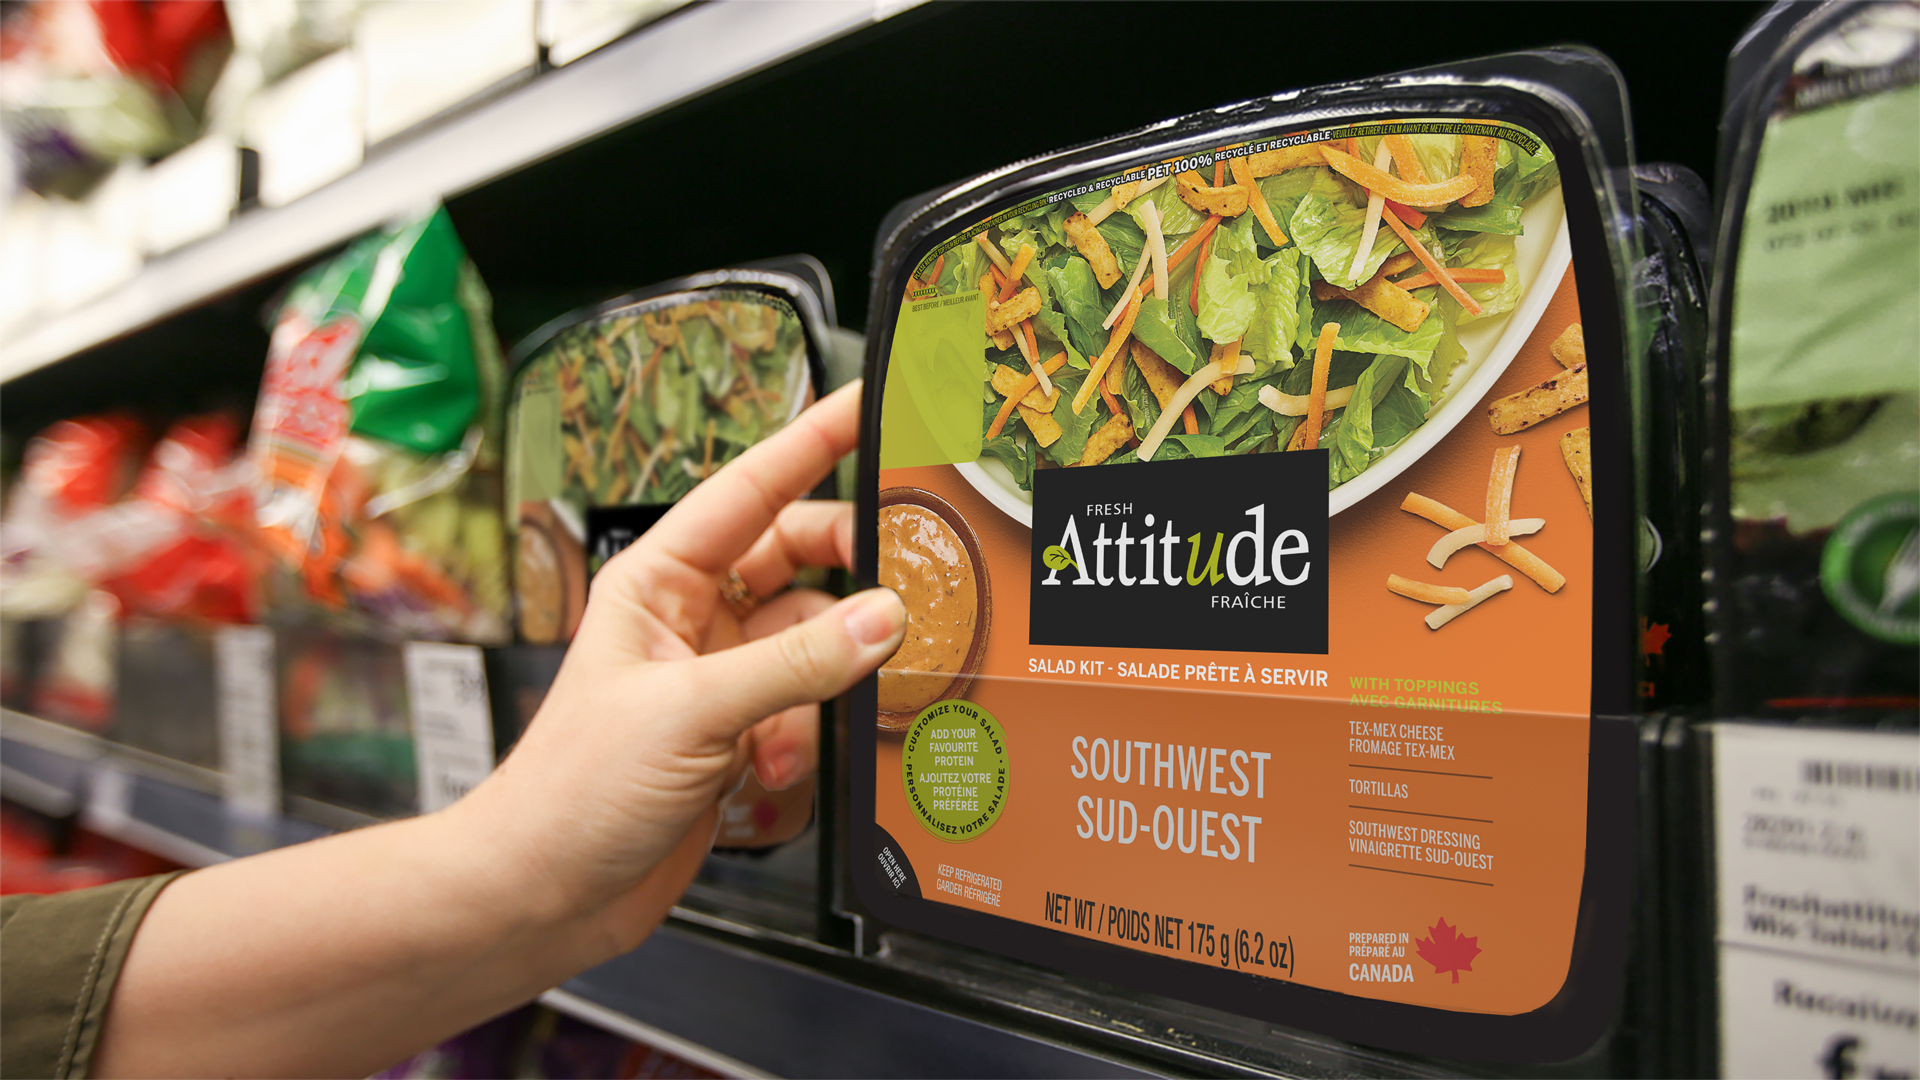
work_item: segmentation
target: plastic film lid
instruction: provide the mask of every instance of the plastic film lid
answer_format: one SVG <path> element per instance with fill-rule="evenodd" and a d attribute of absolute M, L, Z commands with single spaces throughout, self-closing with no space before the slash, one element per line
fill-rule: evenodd
<path fill-rule="evenodd" d="M 520 640 L 540 644 L 569 640 L 584 610 L 588 580 L 599 565 L 635 539 L 688 490 L 750 446 L 784 426 L 820 393 L 833 306 L 830 283 L 817 262 L 804 256 L 680 278 L 555 321 L 519 345 L 509 419 L 508 508 L 514 524 L 516 611 Z"/>
<path fill-rule="evenodd" d="M 851 875 L 860 900 L 887 923 L 1377 1046 L 1464 1057 L 1565 1058 L 1592 1044 L 1614 1013 L 1631 834 L 1632 726 L 1620 722 L 1631 690 L 1631 521 L 1623 353 L 1646 334 L 1626 283 L 1638 256 L 1623 91 L 1604 57 L 1574 50 L 1507 57 L 1242 103 L 988 173 L 895 214 L 883 228 L 871 321 L 859 573 L 908 593 L 909 645 L 854 695 Z M 1504 518 L 1526 537 L 1496 554 L 1455 531 Z M 1497 938 L 1511 960 L 1471 969 Z"/>

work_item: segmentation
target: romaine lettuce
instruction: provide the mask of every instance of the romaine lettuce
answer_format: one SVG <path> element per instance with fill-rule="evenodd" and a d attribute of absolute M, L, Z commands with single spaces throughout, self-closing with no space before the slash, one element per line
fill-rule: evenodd
<path fill-rule="evenodd" d="M 1292 346 L 1302 318 L 1311 315 L 1311 292 L 1304 287 L 1302 257 L 1289 247 L 1264 260 L 1268 276 L 1267 284 L 1252 291 L 1257 304 L 1242 341 L 1242 352 L 1257 361 L 1256 377 L 1264 377 L 1271 368 L 1289 369 L 1296 363 Z"/>
<path fill-rule="evenodd" d="M 1145 226 L 1142 212 L 1145 204 L 1152 202 L 1160 213 L 1163 234 L 1169 238 L 1193 232 L 1205 222 L 1206 216 L 1194 210 L 1181 199 L 1176 188 L 1177 180 L 1170 178 L 1153 190 L 1137 196 L 1129 202 L 1123 213 L 1129 216 L 1143 231 Z"/>
<path fill-rule="evenodd" d="M 1462 312 L 1457 321 L 1461 324 L 1511 311 L 1516 305 L 1523 289 L 1516 263 L 1516 244 L 1513 237 L 1494 233 L 1453 233 L 1442 236 L 1441 244 L 1448 268 L 1497 268 L 1505 271 L 1505 280 L 1495 283 L 1466 283 L 1461 286 L 1483 309 L 1483 315 L 1475 316 Z M 1419 290 L 1424 300 L 1427 290 Z"/>
<path fill-rule="evenodd" d="M 1072 399 L 1087 374 L 1064 366 L 1053 378 L 1059 397 L 1052 411 L 1053 418 L 1063 431 L 1061 437 L 1043 450 L 1056 463 L 1063 465 L 1077 463 L 1084 450 L 1098 412 L 1098 399 L 1091 401 L 1078 415 L 1073 411 Z"/>
<path fill-rule="evenodd" d="M 1082 354 L 1097 354 L 1106 342 L 1109 333 L 1101 325 L 1106 313 L 1098 284 L 1090 265 L 1079 256 L 1049 258 L 1045 274 L 1053 297 L 1066 318 L 1068 340 Z"/>
<path fill-rule="evenodd" d="M 1445 331 L 1445 321 L 1432 312 L 1415 331 L 1407 332 L 1351 301 L 1337 299 L 1319 304 L 1315 307 L 1313 334 L 1316 341 L 1322 325 L 1337 321 L 1341 328 L 1336 334 L 1334 347 L 1337 351 L 1373 354 L 1386 353 L 1414 360 L 1424 366 L 1437 348 Z"/>
<path fill-rule="evenodd" d="M 1406 249 L 1394 233 L 1384 227 L 1380 229 L 1361 273 L 1356 277 L 1350 272 L 1364 232 L 1366 209 L 1365 201 L 1356 202 L 1353 189 L 1323 169 L 1311 169 L 1318 178 L 1293 212 L 1287 231 L 1300 248 L 1309 255 L 1323 280 L 1343 288 L 1352 288 L 1371 277 L 1390 255 Z"/>
<path fill-rule="evenodd" d="M 1217 342 L 1232 342 L 1244 337 L 1260 303 L 1253 286 L 1264 285 L 1269 281 L 1271 267 L 1256 256 L 1252 234 L 1253 214 L 1247 213 L 1221 225 L 1214 232 L 1210 253 L 1200 277 L 1198 327 L 1205 338 Z"/>
<path fill-rule="evenodd" d="M 1195 319 L 1186 303 L 1165 301 L 1151 295 L 1142 304 L 1133 327 L 1133 335 L 1183 373 L 1190 375 L 1206 362 L 1210 353 L 1202 339 Z"/>

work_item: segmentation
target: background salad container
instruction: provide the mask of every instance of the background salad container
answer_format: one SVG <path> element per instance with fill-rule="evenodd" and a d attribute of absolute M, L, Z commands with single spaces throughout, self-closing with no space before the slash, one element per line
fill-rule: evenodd
<path fill-rule="evenodd" d="M 1421 472 L 1420 458 L 1445 439 L 1484 438 L 1484 405 L 1519 354 L 1551 364 L 1535 326 L 1583 324 L 1587 380 L 1591 466 L 1580 483 L 1591 519 L 1590 655 L 1561 658 L 1580 673 L 1586 804 L 1569 815 L 1585 841 L 1570 959 L 1548 1001 L 1520 1012 L 1414 1003 L 1367 985 L 1332 991 L 1325 949 L 1316 974 L 1193 959 L 1151 933 L 1128 939 L 1023 910 L 1001 913 L 990 850 L 1010 866 L 1009 818 L 991 819 L 968 842 L 999 827 L 998 845 L 947 843 L 936 868 L 920 834 L 878 824 L 883 802 L 900 798 L 902 737 L 875 729 L 881 686 L 869 679 L 851 695 L 839 907 L 848 915 L 1152 993 L 1385 1048 L 1460 1058 L 1559 1062 L 1589 1050 L 1616 1023 L 1634 856 L 1636 485 L 1631 481 L 1628 364 L 1643 365 L 1654 312 L 1633 281 L 1641 256 L 1624 91 L 1614 68 L 1596 53 L 1568 49 L 1516 54 L 1238 103 L 998 169 L 897 208 L 880 229 L 871 308 L 856 566 L 861 585 L 881 580 L 880 507 L 899 504 L 902 484 L 925 476 L 946 498 L 919 500 L 931 515 L 958 493 L 968 527 L 1018 539 L 1040 530 L 1035 484 L 1089 473 L 1124 478 L 1203 459 L 1250 461 L 1317 443 L 1326 472 L 1286 492 L 1328 491 L 1327 516 L 1377 514 L 1376 492 Z M 1368 208 L 1366 189 L 1400 191 L 1366 166 L 1434 184 L 1468 174 L 1464 146 L 1489 155 L 1493 196 Z M 1041 774 L 1065 769 L 1033 747 L 1073 733 L 1026 731 L 1003 710 L 998 720 L 1015 752 L 1000 761 L 1006 815 L 1043 796 Z M 1216 698 L 1160 694 L 1167 739 L 1207 739 Z M 1129 689 L 1081 699 L 1088 736 L 1127 708 Z M 995 681 L 1037 696 L 1042 679 L 954 677 L 968 698 Z M 1470 302 L 1419 277 L 1433 262 L 1458 271 Z M 1418 307 L 1412 317 L 1367 291 L 1397 278 Z M 993 627 L 1007 626 L 1009 576 L 1004 561 L 993 583 Z M 985 290 L 984 365 L 965 348 Z M 1220 897 L 1188 896 L 1197 909 L 1135 914 L 1199 920 Z M 970 906 L 934 897 L 984 888 L 987 873 L 995 899 Z M 1074 700 L 1048 683 L 1050 717 L 1075 716 Z M 1472 144 L 1473 122 L 1521 136 Z M 1079 848 L 1059 877 L 1108 857 Z M 1535 451 L 1541 483 L 1562 463 Z M 1265 908 L 1281 924 L 1289 901 L 1276 893 Z M 1275 707 L 1272 731 L 1288 730 L 1290 705 Z M 1270 816 L 1263 837 L 1302 827 Z M 1034 594 L 1045 574 L 1034 538 Z M 1374 653 L 1369 661 L 1390 667 L 1410 659 Z M 1353 721 L 1407 717 L 1352 710 Z"/>
<path fill-rule="evenodd" d="M 705 478 L 794 418 L 823 391 L 833 315 L 832 289 L 824 270 L 810 257 L 796 256 L 669 281 L 550 323 L 516 348 L 508 421 L 507 499 L 513 523 L 516 636 L 527 645 L 559 647 L 571 638 L 583 615 L 591 576 Z M 758 847 L 790 840 L 812 820 L 813 784 L 768 793 L 752 777 L 724 806 L 718 847 Z"/>

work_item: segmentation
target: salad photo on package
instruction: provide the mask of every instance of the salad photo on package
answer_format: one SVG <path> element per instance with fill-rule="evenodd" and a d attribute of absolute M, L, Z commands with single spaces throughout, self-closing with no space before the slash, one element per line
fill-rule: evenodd
<path fill-rule="evenodd" d="M 1333 137 L 1270 149 L 1231 147 L 1114 177 L 1064 198 L 1023 206 L 924 262 L 907 295 L 916 300 L 973 289 L 987 296 L 983 454 L 963 471 L 1005 510 L 1030 504 L 1035 470 L 1327 448 L 1330 491 L 1356 480 L 1424 426 L 1463 381 L 1463 368 L 1485 360 L 1528 286 L 1521 249 L 1544 250 L 1559 226 L 1558 170 L 1550 151 L 1516 129 L 1485 123 L 1486 135 L 1461 133 L 1462 122 L 1407 122 L 1405 133 Z"/>

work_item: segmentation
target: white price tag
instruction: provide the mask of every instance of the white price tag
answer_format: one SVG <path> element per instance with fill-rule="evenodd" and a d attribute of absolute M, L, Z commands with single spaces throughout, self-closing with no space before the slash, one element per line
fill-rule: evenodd
<path fill-rule="evenodd" d="M 281 801 L 273 634 L 267 627 L 229 626 L 220 628 L 215 639 L 218 726 L 224 793 L 229 806 L 246 816 L 269 817 L 279 814 Z"/>
<path fill-rule="evenodd" d="M 1745 1077 L 1914 1075 L 1920 1072 L 1920 768 L 1920 738 L 1911 735 L 1723 724 L 1714 727 L 1714 772 L 1720 995 L 1721 1068 L 1723 1075 Z"/>
<path fill-rule="evenodd" d="M 452 804 L 489 774 L 495 763 L 491 718 L 481 649 L 475 646 L 412 642 L 405 647 L 405 663 L 417 765 L 421 812 L 431 812 Z"/>

